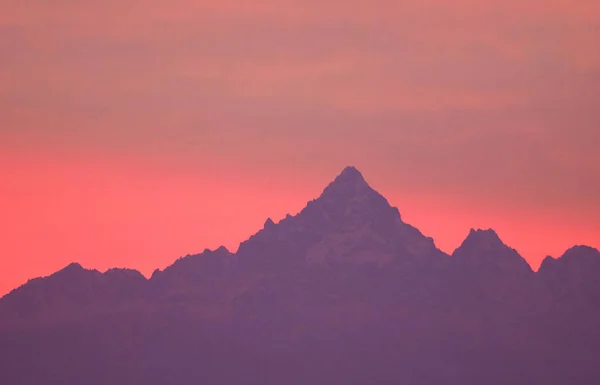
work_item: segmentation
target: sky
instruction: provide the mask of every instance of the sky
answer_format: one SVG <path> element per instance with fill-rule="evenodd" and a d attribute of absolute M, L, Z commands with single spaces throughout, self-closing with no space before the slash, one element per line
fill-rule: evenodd
<path fill-rule="evenodd" d="M 473 228 L 493 228 L 536 269 L 547 254 L 557 257 L 575 243 L 600 247 L 600 4 L 595 0 L 487 0 L 403 0 L 305 0 L 301 1 L 103 0 L 3 0 L 0 4 L 0 296 L 31 278 L 49 274 L 74 261 L 102 271 L 114 266 L 140 269 L 146 275 L 184 255 L 224 245 L 231 250 L 262 226 L 268 216 L 276 221 L 305 207 L 347 164 L 356 166 L 372 186 L 400 209 L 403 219 L 433 238 L 442 250 L 451 253 Z"/>

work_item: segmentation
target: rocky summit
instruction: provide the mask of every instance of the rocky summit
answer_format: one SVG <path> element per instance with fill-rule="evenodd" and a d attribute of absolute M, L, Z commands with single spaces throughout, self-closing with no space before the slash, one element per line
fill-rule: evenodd
<path fill-rule="evenodd" d="M 74 263 L 46 278 L 36 278 L 0 299 L 0 383 L 4 385 L 121 385 L 237 385 L 342 385 L 388 384 L 525 385 L 600 384 L 600 330 L 600 252 L 588 246 L 575 246 L 558 259 L 548 257 L 535 273 L 517 251 L 504 244 L 494 230 L 473 230 L 451 256 L 439 250 L 432 239 L 402 220 L 399 210 L 373 189 L 355 167 L 348 167 L 299 213 L 276 223 L 270 219 L 234 253 L 223 247 L 180 258 L 164 270 L 156 270 L 149 280 L 134 270 L 112 269 L 104 273 Z"/>

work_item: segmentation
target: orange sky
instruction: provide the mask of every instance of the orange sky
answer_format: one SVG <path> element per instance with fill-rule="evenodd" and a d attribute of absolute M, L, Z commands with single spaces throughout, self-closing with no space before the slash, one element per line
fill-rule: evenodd
<path fill-rule="evenodd" d="M 600 246 L 600 49 L 600 4 L 597 0 L 513 1 L 438 0 L 420 1 L 231 1 L 207 2 L 183 0 L 85 1 L 5 0 L 0 9 L 0 295 L 35 276 L 50 274 L 73 260 L 100 271 L 113 266 L 137 267 L 147 274 L 184 254 L 224 245 L 232 249 L 262 226 L 267 216 L 277 219 L 299 210 L 347 165 L 356 165 L 372 185 L 400 209 L 404 219 L 434 238 L 443 251 L 452 252 L 473 227 L 494 227 L 506 242 L 520 251 L 535 268 L 546 254 L 557 256 L 574 243 Z"/>

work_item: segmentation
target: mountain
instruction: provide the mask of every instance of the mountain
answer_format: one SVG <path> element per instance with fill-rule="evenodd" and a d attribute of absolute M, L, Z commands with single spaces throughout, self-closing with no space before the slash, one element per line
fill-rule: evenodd
<path fill-rule="evenodd" d="M 386 199 L 368 185 L 360 172 L 355 167 L 346 167 L 334 181 L 325 188 L 320 197 L 312 201 L 296 216 L 289 216 L 276 224 L 269 219 L 262 230 L 240 245 L 238 252 L 241 260 L 254 260 L 263 267 L 271 267 L 280 264 L 342 264 L 368 262 L 384 266 L 402 256 L 405 260 L 431 257 L 442 253 L 435 246 L 432 239 L 424 236 L 415 228 L 403 222 L 397 208 L 391 207 Z"/>
<path fill-rule="evenodd" d="M 539 279 L 545 292 L 554 303 L 559 305 L 558 310 L 563 311 L 567 310 L 571 315 L 576 314 L 580 311 L 585 311 L 589 308 L 596 308 L 600 301 L 600 285 L 598 280 L 600 269 L 600 253 L 597 249 L 586 246 L 575 246 L 567 250 L 558 260 L 548 256 L 542 263 L 538 272 Z M 597 310 L 600 316 L 600 306 Z"/>
<path fill-rule="evenodd" d="M 600 282 L 600 255 L 596 249 L 577 245 L 560 258 L 547 258 L 536 274 L 517 251 L 504 244 L 494 230 L 472 230 L 464 241 L 450 256 L 437 249 L 433 240 L 403 220 L 397 208 L 371 187 L 356 168 L 348 167 L 297 215 L 290 215 L 277 223 L 268 218 L 262 229 L 241 244 L 236 254 L 223 247 L 182 257 L 163 270 L 156 270 L 149 280 L 135 270 L 113 269 L 103 273 L 74 264 L 48 277 L 34 279 L 0 299 L 0 371 L 3 384 L 142 384 L 146 385 L 229 384 L 429 384 L 600 384 L 600 370 L 595 360 L 600 354 Z"/>
<path fill-rule="evenodd" d="M 478 229 L 479 230 L 471 229 L 469 234 L 460 247 L 455 250 L 452 256 L 463 268 L 470 268 L 476 270 L 480 274 L 484 271 L 488 274 L 520 276 L 532 274 L 532 270 L 528 263 L 521 257 L 517 251 L 505 245 L 493 229 L 484 230 Z"/>
<path fill-rule="evenodd" d="M 134 300 L 140 296 L 146 284 L 146 278 L 138 271 L 126 269 L 111 269 L 103 274 L 95 270 L 87 270 L 77 263 L 73 263 L 48 277 L 32 279 L 21 287 L 16 289 L 0 300 L 0 323 L 10 321 L 14 323 L 36 321 L 48 322 L 63 319 L 65 315 L 71 315 L 98 312 L 130 305 Z"/>

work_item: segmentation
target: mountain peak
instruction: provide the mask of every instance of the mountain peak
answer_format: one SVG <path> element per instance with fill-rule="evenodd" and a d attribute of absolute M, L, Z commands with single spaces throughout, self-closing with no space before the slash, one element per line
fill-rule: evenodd
<path fill-rule="evenodd" d="M 356 186 L 368 186 L 368 185 L 362 174 L 356 167 L 352 166 L 346 166 L 342 171 L 334 180 L 330 185 Z"/>
<path fill-rule="evenodd" d="M 592 247 L 583 245 L 577 245 L 572 247 L 565 252 L 561 258 L 600 258 L 600 251 Z"/>
<path fill-rule="evenodd" d="M 538 271 L 539 276 L 543 278 L 554 294 L 555 298 L 561 299 L 572 303 L 573 299 L 572 295 L 577 292 L 584 293 L 584 292 L 597 298 L 600 294 L 597 278 L 600 273 L 600 251 L 592 247 L 579 245 L 570 248 L 559 258 L 548 257 L 544 259 Z"/>
<path fill-rule="evenodd" d="M 528 263 L 521 257 L 517 251 L 504 244 L 496 232 L 492 229 L 471 229 L 468 236 L 463 242 L 460 247 L 455 250 L 453 254 L 459 261 L 474 266 L 487 266 L 499 271 L 510 272 L 530 273 L 532 271 Z"/>
<path fill-rule="evenodd" d="M 502 251 L 510 248 L 503 243 L 496 232 L 492 229 L 474 229 L 472 228 L 466 238 L 459 247 L 455 250 L 454 254 L 460 255 L 467 254 L 476 254 L 478 255 L 482 252 Z"/>
<path fill-rule="evenodd" d="M 547 255 L 542 261 L 538 270 L 539 271 L 548 268 L 548 266 L 551 266 L 556 263 L 557 259 L 549 255 Z"/>
<path fill-rule="evenodd" d="M 83 275 L 90 273 L 100 273 L 95 270 L 88 270 L 84 268 L 79 263 L 73 262 L 68 265 L 62 269 L 53 274 L 52 276 L 61 277 L 70 277 L 70 278 Z"/>
<path fill-rule="evenodd" d="M 363 262 L 387 263 L 398 256 L 422 257 L 442 253 L 436 248 L 432 239 L 425 236 L 415 228 L 403 222 L 398 209 L 390 205 L 387 199 L 369 185 L 356 167 L 348 166 L 325 188 L 319 197 L 308 202 L 307 206 L 294 216 L 290 216 L 276 224 L 268 218 L 261 230 L 246 241 L 241 243 L 237 253 L 242 256 L 266 256 L 279 262 L 282 255 L 288 256 L 285 260 L 292 260 L 292 255 L 299 261 L 306 261 L 310 263 L 322 263 L 326 261 L 346 262 L 350 261 Z"/>
<path fill-rule="evenodd" d="M 75 271 L 84 270 L 84 269 L 81 264 L 77 263 L 78 262 L 75 262 L 71 263 L 62 269 L 63 270 L 67 271 L 70 270 Z"/>
<path fill-rule="evenodd" d="M 339 175 L 338 177 L 350 179 L 356 179 L 364 181 L 364 179 L 361 173 L 356 167 L 352 166 L 346 166 Z"/>
<path fill-rule="evenodd" d="M 327 200 L 336 201 L 338 204 L 347 202 L 349 200 L 361 200 L 365 198 L 369 199 L 375 196 L 380 196 L 376 191 L 371 188 L 357 168 L 352 166 L 348 166 L 325 188 L 320 198 Z"/>
<path fill-rule="evenodd" d="M 262 227 L 265 229 L 275 226 L 275 224 L 273 220 L 269 217 L 265 222 L 264 226 Z"/>
<path fill-rule="evenodd" d="M 469 234 L 463 243 L 463 245 L 476 245 L 480 248 L 487 249 L 485 250 L 494 249 L 500 247 L 506 247 L 496 232 L 492 228 L 486 229 L 477 229 L 471 228 Z"/>
<path fill-rule="evenodd" d="M 568 271 L 575 270 L 573 271 L 587 270 L 587 273 L 592 272 L 594 275 L 600 268 L 600 251 L 590 246 L 577 245 L 568 249 L 563 255 L 556 259 L 549 256 L 545 258 L 540 267 L 539 272 L 543 274 L 546 274 L 550 272 L 560 272 L 560 274 L 567 274 Z"/>

